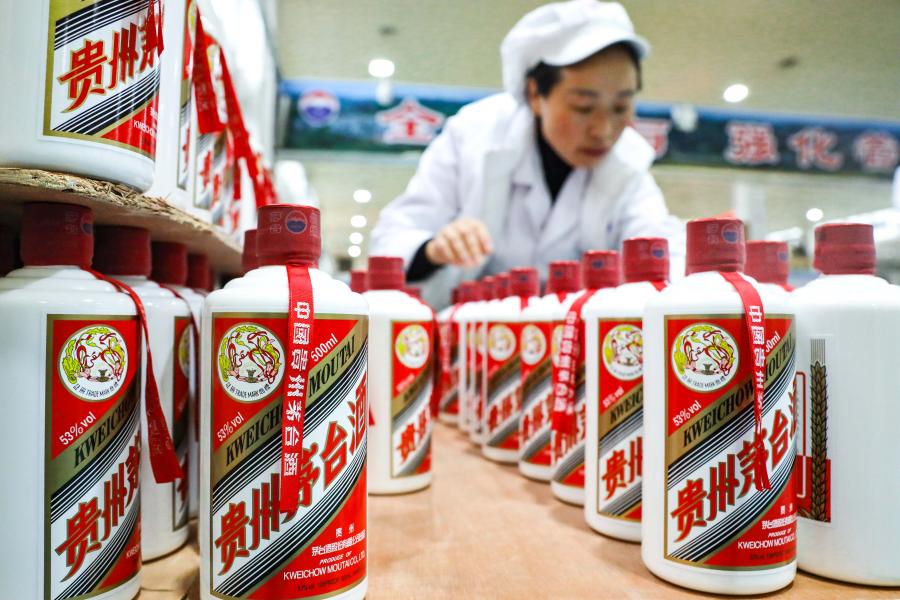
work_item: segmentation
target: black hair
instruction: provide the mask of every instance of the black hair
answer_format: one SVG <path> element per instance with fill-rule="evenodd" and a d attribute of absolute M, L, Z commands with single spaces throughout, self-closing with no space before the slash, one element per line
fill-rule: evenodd
<path fill-rule="evenodd" d="M 539 95 L 546 98 L 560 81 L 562 77 L 562 69 L 566 67 L 548 65 L 542 61 L 526 72 L 526 80 L 534 80 Z M 615 48 L 619 48 L 625 50 L 631 59 L 637 72 L 638 90 L 642 88 L 642 75 L 640 59 L 636 50 L 632 45 L 626 42 L 619 42 L 603 49 L 583 60 L 568 66 L 575 66 L 580 64 L 589 60 L 598 54 Z"/>

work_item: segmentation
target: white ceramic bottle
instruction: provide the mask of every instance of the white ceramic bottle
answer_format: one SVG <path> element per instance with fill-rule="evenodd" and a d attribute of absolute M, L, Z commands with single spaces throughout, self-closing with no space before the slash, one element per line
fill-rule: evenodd
<path fill-rule="evenodd" d="M 792 475 L 796 423 L 790 400 L 794 371 L 795 332 L 793 314 L 783 294 L 775 294 L 738 274 L 745 260 L 742 222 L 737 219 L 698 219 L 687 224 L 687 276 L 647 301 L 643 322 L 644 344 L 644 422 L 642 512 L 642 558 L 647 567 L 658 577 L 691 589 L 714 593 L 743 595 L 770 592 L 788 585 L 796 575 L 795 540 L 796 512 Z M 764 383 L 764 395 L 755 387 Z"/>
<path fill-rule="evenodd" d="M 597 302 L 588 301 L 581 314 L 585 324 L 586 372 L 585 502 L 584 513 L 587 524 L 600 533 L 628 541 L 640 541 L 641 483 L 643 444 L 643 346 L 642 319 L 645 303 L 665 287 L 669 272 L 668 242 L 661 238 L 633 238 L 623 241 L 622 255 L 624 283 Z"/>
<path fill-rule="evenodd" d="M 816 229 L 814 266 L 823 275 L 792 294 L 792 302 L 797 314 L 797 345 L 796 409 L 799 416 L 795 484 L 798 513 L 798 564 L 801 569 L 826 577 L 870 585 L 900 586 L 900 520 L 896 517 L 900 490 L 900 458 L 895 429 L 900 420 L 900 408 L 896 397 L 900 384 L 900 341 L 900 289 L 875 276 L 875 252 L 871 224 L 825 224 Z"/>
<path fill-rule="evenodd" d="M 208 295 L 203 317 L 201 412 L 201 483 L 199 529 L 201 598 L 223 597 L 240 598 L 267 596 L 294 599 L 327 596 L 343 600 L 364 598 L 366 591 L 366 438 L 368 411 L 366 400 L 367 309 L 360 295 L 315 268 L 321 246 L 318 210 L 307 206 L 277 204 L 260 207 L 257 245 L 260 264 L 252 285 L 229 285 Z M 292 478 L 299 484 L 297 496 L 286 495 Z M 296 510 L 282 511 L 292 500 L 298 504 Z M 302 448 L 299 452 L 284 451 L 287 446 Z M 334 561 L 338 546 L 343 559 Z"/>
<path fill-rule="evenodd" d="M 522 367 L 522 407 L 519 420 L 520 452 L 518 463 L 519 471 L 526 476 L 536 480 L 549 482 L 552 477 L 551 422 L 553 403 L 551 342 L 559 305 L 581 291 L 581 269 L 579 261 L 554 261 L 549 264 L 546 294 L 539 300 L 532 303 L 522 311 L 522 328 L 520 340 Z"/>
<path fill-rule="evenodd" d="M 151 272 L 151 248 L 149 231 L 136 227 L 102 226 L 95 230 L 94 269 L 121 282 L 133 290 L 142 301 L 149 331 L 149 346 L 162 409 L 182 471 L 190 476 L 189 463 L 197 458 L 190 455 L 189 384 L 193 368 L 191 352 L 192 337 L 190 312 L 186 303 L 148 278 Z M 189 479 L 183 477 L 173 482 L 157 483 L 151 469 L 146 417 L 142 417 L 141 424 L 144 447 L 141 453 L 141 543 L 143 560 L 152 560 L 176 550 L 186 542 L 188 534 Z"/>
<path fill-rule="evenodd" d="M 473 317 L 477 309 L 476 305 L 480 298 L 480 287 L 475 281 L 465 281 L 460 284 L 460 291 L 462 306 L 456 316 L 458 324 L 458 351 L 459 359 L 458 382 L 459 412 L 457 425 L 460 431 L 467 435 L 471 431 L 472 387 L 472 362 L 474 330 L 474 324 Z"/>
<path fill-rule="evenodd" d="M 496 301 L 494 284 L 495 278 L 491 276 L 485 276 L 478 282 L 481 300 L 475 304 L 475 310 L 472 318 L 470 360 L 470 380 L 471 384 L 469 418 L 469 438 L 472 443 L 480 447 L 483 442 L 483 421 L 486 385 L 485 376 L 487 345 L 487 320 L 489 311 Z"/>
<path fill-rule="evenodd" d="M 368 261 L 368 291 L 362 295 L 369 306 L 369 342 L 372 349 L 368 391 L 375 424 L 370 426 L 370 436 L 368 489 L 371 494 L 394 494 L 420 490 L 430 485 L 432 478 L 431 462 L 432 422 L 430 403 L 432 384 L 432 353 L 433 327 L 431 310 L 404 292 L 405 278 L 402 259 L 395 257 L 373 256 Z"/>
<path fill-rule="evenodd" d="M 142 2 L 91 0 L 72 4 L 61 0 L 39 0 L 30 2 L 3 2 L 0 6 L 0 23 L 7 25 L 0 40 L 0 55 L 10 58 L 0 65 L 0 79 L 8 91 L 0 99 L 0 165 L 38 168 L 79 174 L 98 179 L 123 183 L 142 191 L 150 187 L 154 175 L 161 60 L 147 31 L 156 32 L 161 13 L 161 2 Z"/>
<path fill-rule="evenodd" d="M 521 359 L 520 344 L 522 311 L 531 304 L 539 300 L 539 282 L 537 270 L 532 268 L 513 268 L 509 274 L 509 295 L 496 300 L 486 311 L 486 339 L 484 391 L 484 407 L 482 415 L 482 455 L 497 462 L 517 464 L 519 456 L 519 417 L 521 409 Z M 495 297 L 504 293 L 502 286 L 496 285 Z"/>
<path fill-rule="evenodd" d="M 621 267 L 619 255 L 617 251 L 591 250 L 583 255 L 581 263 L 584 292 L 568 296 L 555 308 L 555 325 L 551 344 L 554 388 L 559 382 L 560 372 L 574 368 L 574 402 L 573 411 L 562 431 L 554 424 L 551 434 L 551 448 L 553 468 L 551 487 L 553 495 L 561 501 L 580 506 L 584 504 L 585 466 L 585 427 L 586 423 L 585 384 L 584 323 L 581 318 L 581 311 L 585 303 L 592 300 L 595 304 L 602 302 L 621 281 Z M 563 355 L 565 322 L 574 310 L 571 321 L 578 330 L 573 344 L 574 353 L 570 364 Z"/>
<path fill-rule="evenodd" d="M 0 525 L 14 547 L 0 562 L 0 598 L 27 598 L 92 597 L 104 600 L 129 600 L 138 594 L 141 559 L 140 520 L 140 415 L 142 350 L 140 326 L 132 299 L 83 269 L 90 267 L 93 247 L 91 210 L 81 206 L 34 202 L 24 206 L 21 234 L 21 252 L 25 267 L 11 273 L 0 290 L 0 324 L 7 346 L 0 370 L 5 385 L 2 400 L 4 417 L 10 425 L 0 439 L 0 450 L 8 459 L 0 462 L 0 475 L 5 483 L 0 496 Z"/>
<path fill-rule="evenodd" d="M 454 288 L 451 295 L 451 304 L 437 314 L 437 322 L 440 329 L 439 343 L 440 379 L 441 396 L 439 400 L 439 412 L 438 417 L 441 422 L 451 425 L 457 425 L 459 413 L 458 391 L 459 353 L 458 325 L 456 316 L 461 307 L 459 288 Z"/>
<path fill-rule="evenodd" d="M 787 242 L 754 240 L 747 242 L 746 247 L 747 257 L 744 272 L 761 284 L 777 286 L 788 293 L 794 289 L 789 285 L 788 280 L 790 269 L 790 252 Z"/>

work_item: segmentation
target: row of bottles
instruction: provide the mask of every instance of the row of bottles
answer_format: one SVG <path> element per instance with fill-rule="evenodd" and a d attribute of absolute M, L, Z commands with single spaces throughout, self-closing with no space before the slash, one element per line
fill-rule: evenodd
<path fill-rule="evenodd" d="M 890 425 L 900 414 L 890 394 L 900 386 L 894 367 L 900 323 L 900 289 L 876 277 L 872 227 L 853 224 L 829 224 L 817 228 L 815 266 L 824 275 L 796 292 L 787 284 L 788 258 L 786 243 L 743 240 L 744 225 L 737 219 L 701 219 L 688 223 L 687 277 L 670 286 L 666 240 L 649 238 L 625 240 L 620 264 L 617 252 L 588 252 L 582 260 L 551 263 L 545 296 L 536 297 L 536 282 L 518 290 L 500 291 L 506 281 L 536 277 L 528 268 L 460 285 L 451 306 L 437 315 L 442 341 L 442 378 L 441 421 L 455 425 L 492 460 L 516 463 L 523 476 L 550 483 L 555 497 L 583 507 L 587 524 L 598 532 L 624 540 L 642 542 L 643 561 L 658 577 L 707 592 L 749 594 L 776 590 L 792 582 L 797 565 L 816 574 L 865 584 L 896 585 L 900 580 L 900 532 L 889 506 L 900 491 L 900 455 L 890 443 Z M 878 465 L 876 472 L 859 466 Z"/>

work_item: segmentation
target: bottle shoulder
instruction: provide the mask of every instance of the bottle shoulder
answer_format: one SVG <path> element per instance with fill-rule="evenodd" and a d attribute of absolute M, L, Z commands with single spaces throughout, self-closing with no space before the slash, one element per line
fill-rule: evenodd
<path fill-rule="evenodd" d="M 881 278 L 869 275 L 824 275 L 795 290 L 789 296 L 791 304 L 796 307 L 849 308 L 900 308 L 900 286 L 893 285 Z"/>
<path fill-rule="evenodd" d="M 690 275 L 681 280 L 670 285 L 648 300 L 644 308 L 647 313 L 692 314 L 743 313 L 743 303 L 740 296 L 733 286 L 717 272 L 704 272 Z M 781 314 L 792 314 L 793 310 L 787 293 L 777 286 L 766 284 L 760 284 L 750 277 L 744 276 L 758 292 L 766 313 Z"/>
<path fill-rule="evenodd" d="M 370 318 L 384 318 L 392 320 L 405 320 L 424 321 L 431 320 L 433 315 L 431 309 L 406 293 L 398 290 L 371 290 L 363 293 L 362 297 L 369 306 Z"/>
<path fill-rule="evenodd" d="M 633 283 L 627 283 L 613 289 L 610 293 L 597 297 L 596 296 L 586 303 L 582 313 L 582 318 L 616 316 L 623 317 L 641 317 L 647 302 L 659 295 L 660 291 L 649 282 L 637 282 Z"/>

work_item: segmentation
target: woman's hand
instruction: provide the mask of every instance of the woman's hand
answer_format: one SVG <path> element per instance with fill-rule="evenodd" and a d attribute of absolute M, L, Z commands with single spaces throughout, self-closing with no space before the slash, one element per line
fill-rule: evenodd
<path fill-rule="evenodd" d="M 446 225 L 425 247 L 425 255 L 433 264 L 442 265 L 450 265 L 462 267 L 477 267 L 484 258 L 493 252 L 493 243 L 485 225 L 479 220 L 468 217 L 463 217 Z"/>

